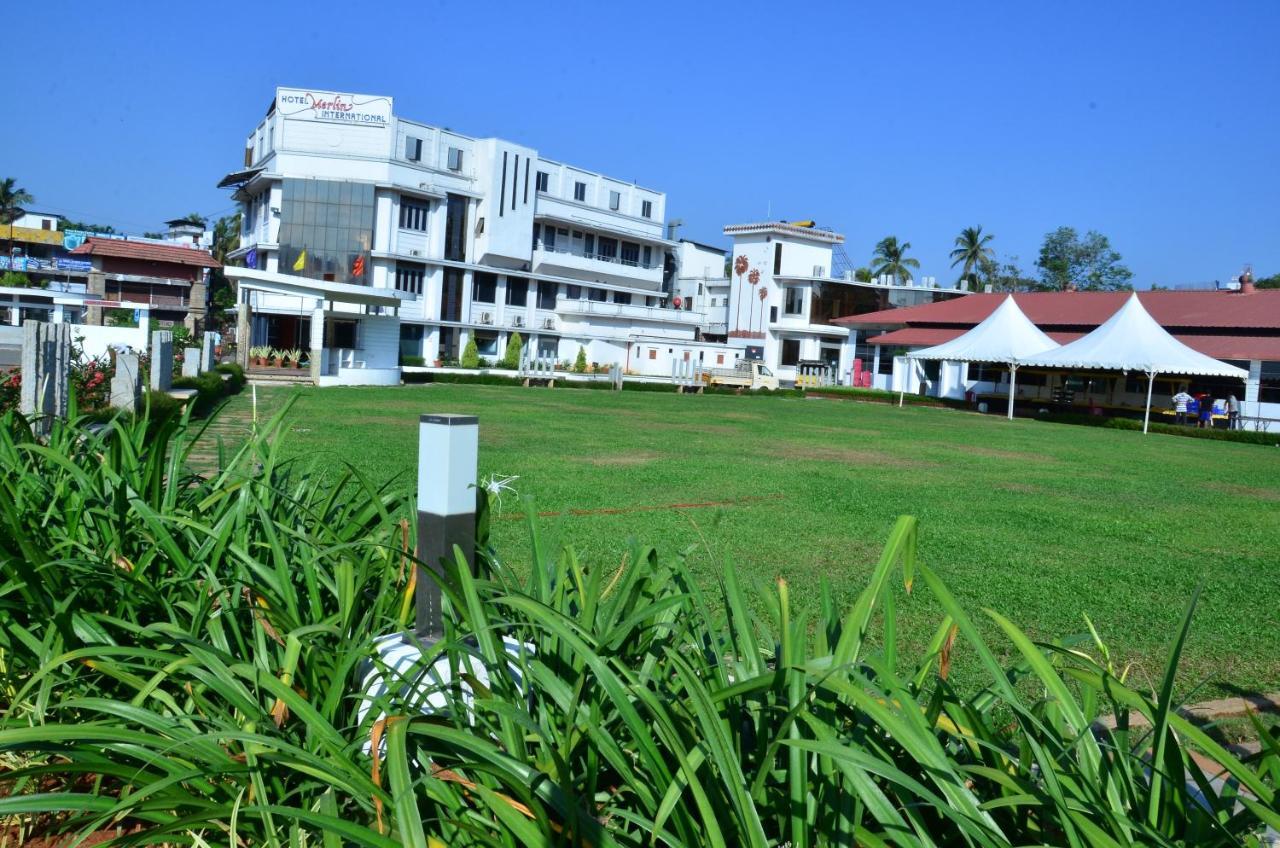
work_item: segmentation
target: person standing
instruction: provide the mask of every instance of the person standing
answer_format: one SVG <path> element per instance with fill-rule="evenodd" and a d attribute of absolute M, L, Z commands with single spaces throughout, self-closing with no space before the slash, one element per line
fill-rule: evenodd
<path fill-rule="evenodd" d="M 1240 424 L 1240 404 L 1238 399 L 1232 392 L 1227 399 L 1228 427 L 1229 430 L 1236 430 L 1241 429 Z"/>
<path fill-rule="evenodd" d="M 1175 407 L 1176 417 L 1176 423 L 1182 425 L 1187 423 L 1187 415 L 1188 405 L 1193 398 L 1183 388 L 1179 392 L 1172 397 L 1172 401 Z"/>
<path fill-rule="evenodd" d="M 1212 429 L 1212 400 L 1207 395 L 1199 399 L 1198 414 L 1198 427 L 1201 429 Z"/>

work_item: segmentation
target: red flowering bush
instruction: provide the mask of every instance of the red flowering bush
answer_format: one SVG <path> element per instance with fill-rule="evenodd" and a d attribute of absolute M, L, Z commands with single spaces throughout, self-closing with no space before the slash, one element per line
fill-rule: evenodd
<path fill-rule="evenodd" d="M 20 402 L 21 380 L 21 369 L 14 369 L 0 375 L 0 415 L 10 409 L 17 408 Z"/>

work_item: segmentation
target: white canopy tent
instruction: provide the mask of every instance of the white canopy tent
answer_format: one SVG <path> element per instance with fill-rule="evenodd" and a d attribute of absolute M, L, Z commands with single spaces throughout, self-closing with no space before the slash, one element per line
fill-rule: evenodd
<path fill-rule="evenodd" d="M 1046 368 L 1142 371 L 1148 376 L 1149 381 L 1144 419 L 1144 434 L 1148 429 L 1154 379 L 1157 374 L 1230 377 L 1246 380 L 1249 374 L 1246 370 L 1221 362 L 1197 351 L 1178 341 L 1154 320 L 1143 306 L 1135 292 L 1115 314 L 1089 334 L 1075 341 L 1024 360 L 1023 365 Z"/>
<path fill-rule="evenodd" d="M 1059 346 L 1031 322 L 1017 305 L 1010 294 L 988 317 L 961 336 L 944 343 L 909 353 L 907 357 L 914 372 L 916 362 L 920 360 L 935 360 L 1008 364 L 1010 369 L 1008 416 L 1012 420 L 1017 368 L 1029 357 L 1051 350 Z M 906 390 L 900 386 L 900 407 Z"/>

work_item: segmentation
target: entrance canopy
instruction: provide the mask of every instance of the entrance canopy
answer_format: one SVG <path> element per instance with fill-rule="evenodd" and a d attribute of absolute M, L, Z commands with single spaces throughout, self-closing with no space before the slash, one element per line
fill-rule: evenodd
<path fill-rule="evenodd" d="M 1248 375 L 1246 370 L 1216 360 L 1189 347 L 1176 339 L 1155 321 L 1134 293 L 1115 314 L 1088 335 L 1062 346 L 1023 360 L 1022 365 L 1039 368 L 1083 369 L 1136 371 L 1180 375 L 1229 377 L 1245 380 Z"/>
<path fill-rule="evenodd" d="M 270 293 L 322 299 L 329 301 L 369 306 L 385 306 L 398 308 L 401 302 L 413 297 L 398 290 L 312 279 L 300 276 L 238 267 L 227 267 L 225 271 L 226 276 L 236 282 L 241 289 L 253 289 Z"/>
<path fill-rule="evenodd" d="M 944 343 L 908 353 L 907 357 L 911 359 L 1022 364 L 1028 358 L 1051 350 L 1059 346 L 1029 320 L 1010 295 L 985 319 L 963 335 Z"/>

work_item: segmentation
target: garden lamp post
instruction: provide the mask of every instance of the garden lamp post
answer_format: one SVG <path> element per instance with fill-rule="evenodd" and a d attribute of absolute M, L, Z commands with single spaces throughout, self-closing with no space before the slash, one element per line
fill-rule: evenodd
<path fill-rule="evenodd" d="M 442 560 L 453 561 L 455 545 L 460 549 L 469 568 L 474 566 L 475 519 L 478 454 L 478 420 L 476 416 L 448 414 L 425 414 L 420 417 L 417 500 L 417 557 L 423 569 L 429 569 L 441 578 L 445 573 Z M 440 583 L 425 573 L 419 572 L 416 587 L 416 630 L 419 637 L 435 641 L 444 635 Z"/>

